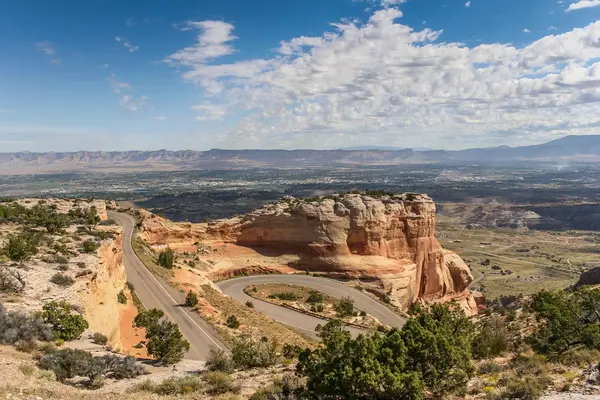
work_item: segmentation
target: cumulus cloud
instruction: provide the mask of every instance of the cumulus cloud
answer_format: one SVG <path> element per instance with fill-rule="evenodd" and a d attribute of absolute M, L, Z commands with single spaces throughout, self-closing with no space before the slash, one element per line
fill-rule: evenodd
<path fill-rule="evenodd" d="M 468 8 L 470 7 L 471 3 L 471 1 L 467 1 L 465 4 L 465 7 Z"/>
<path fill-rule="evenodd" d="M 283 41 L 273 55 L 264 59 L 243 59 L 230 63 L 222 62 L 217 58 L 234 53 L 233 25 L 219 21 L 208 21 L 193 23 L 200 32 L 194 44 L 167 57 L 166 61 L 183 69 L 183 77 L 201 88 L 207 102 L 192 109 L 199 112 L 198 120 L 221 120 L 226 115 L 237 115 L 237 125 L 228 132 L 230 146 L 311 147 L 337 146 L 341 141 L 369 137 L 365 141 L 402 145 L 429 142 L 450 146 L 461 144 L 484 145 L 513 135 L 522 139 L 545 138 L 572 133 L 591 133 L 600 122 L 600 64 L 596 62 L 600 55 L 600 21 L 562 34 L 548 35 L 520 49 L 511 44 L 494 43 L 468 47 L 461 43 L 443 42 L 443 32 L 429 29 L 416 30 L 400 23 L 401 11 L 393 7 L 375 11 L 366 22 L 350 21 L 332 24 L 332 30 L 317 37 L 300 37 Z"/>
<path fill-rule="evenodd" d="M 567 12 L 575 10 L 600 6 L 600 0 L 580 0 L 580 1 L 570 4 L 568 8 L 566 10 Z"/>
<path fill-rule="evenodd" d="M 118 35 L 115 39 L 117 42 L 122 43 L 124 47 L 128 49 L 129 52 L 134 52 L 138 50 L 139 50 L 139 46 L 136 46 L 134 45 L 129 41 L 119 36 Z"/>
<path fill-rule="evenodd" d="M 197 29 L 201 31 L 197 37 L 194 45 L 185 48 L 168 57 L 165 61 L 171 63 L 178 63 L 188 66 L 192 66 L 205 63 L 210 60 L 227 55 L 231 54 L 235 51 L 230 42 L 237 38 L 231 34 L 234 29 L 234 25 L 221 21 L 208 20 L 199 22 L 189 21 L 180 29 L 186 30 Z"/>
<path fill-rule="evenodd" d="M 531 32 L 528 28 L 524 28 L 523 31 L 525 33 L 530 33 Z"/>
<path fill-rule="evenodd" d="M 143 107 L 147 99 L 147 97 L 146 96 L 136 97 L 129 95 L 123 95 L 120 100 L 119 103 L 122 107 L 130 111 L 136 111 Z"/>

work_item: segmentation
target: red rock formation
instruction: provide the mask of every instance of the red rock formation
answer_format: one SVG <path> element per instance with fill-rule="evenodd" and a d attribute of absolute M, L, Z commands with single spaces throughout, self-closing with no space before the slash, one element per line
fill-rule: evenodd
<path fill-rule="evenodd" d="M 304 254 L 304 258 L 298 267 L 314 270 L 326 270 L 348 277 L 381 281 L 384 292 L 393 303 L 405 310 L 418 299 L 426 301 L 441 301 L 458 300 L 468 312 L 476 312 L 477 306 L 468 288 L 473 278 L 468 267 L 458 255 L 442 248 L 435 237 L 435 205 L 429 196 L 409 193 L 404 195 L 386 196 L 376 198 L 365 195 L 351 194 L 308 202 L 289 197 L 241 217 L 209 223 L 206 231 L 207 237 L 228 241 L 244 246 L 267 249 L 272 252 Z"/>

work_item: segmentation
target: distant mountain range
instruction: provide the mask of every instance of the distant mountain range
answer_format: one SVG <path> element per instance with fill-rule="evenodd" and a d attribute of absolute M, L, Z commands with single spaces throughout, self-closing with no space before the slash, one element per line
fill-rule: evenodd
<path fill-rule="evenodd" d="M 600 162 L 600 135 L 570 136 L 539 145 L 514 147 L 479 148 L 456 151 L 432 150 L 417 151 L 412 149 L 362 148 L 331 150 L 228 150 L 214 149 L 206 151 L 194 151 L 190 150 L 172 151 L 163 150 L 151 151 L 132 151 L 112 152 L 92 151 L 36 153 L 32 152 L 0 153 L 0 174 L 20 174 L 54 172 L 68 172 L 86 170 L 113 170 L 118 171 L 188 169 L 201 169 L 263 167 L 292 168 L 306 166 L 394 165 L 419 164 L 500 164 L 530 162 L 561 163 L 568 161 L 585 162 Z"/>

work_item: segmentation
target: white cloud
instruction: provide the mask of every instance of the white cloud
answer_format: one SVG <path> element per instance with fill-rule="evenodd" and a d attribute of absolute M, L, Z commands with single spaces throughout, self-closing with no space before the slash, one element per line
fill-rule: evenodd
<path fill-rule="evenodd" d="M 44 41 L 45 42 L 40 42 L 36 43 L 37 48 L 41 51 L 45 53 L 46 55 L 50 56 L 55 54 L 55 50 L 53 46 L 50 42 Z"/>
<path fill-rule="evenodd" d="M 524 28 L 523 31 L 525 33 L 530 33 L 531 32 L 528 28 Z"/>
<path fill-rule="evenodd" d="M 600 0 L 580 0 L 580 1 L 570 4 L 568 8 L 566 10 L 567 12 L 575 10 L 600 6 Z"/>
<path fill-rule="evenodd" d="M 157 120 L 162 121 L 167 119 L 166 117 L 161 115 L 162 116 L 158 116 L 152 118 L 155 120 Z"/>
<path fill-rule="evenodd" d="M 119 103 L 122 107 L 130 111 L 136 111 L 143 107 L 146 102 L 147 98 L 146 96 L 142 96 L 137 98 L 133 96 L 129 95 L 123 95 L 120 100 Z"/>
<path fill-rule="evenodd" d="M 115 39 L 118 42 L 123 43 L 123 46 L 128 49 L 129 52 L 134 52 L 138 50 L 139 50 L 139 46 L 136 46 L 134 45 L 129 41 L 119 36 L 116 36 Z"/>
<path fill-rule="evenodd" d="M 471 1 L 467 1 L 465 4 L 465 7 L 468 8 L 470 7 L 471 3 Z"/>
<path fill-rule="evenodd" d="M 192 110 L 197 111 L 202 114 L 195 117 L 197 121 L 206 121 L 223 120 L 227 113 L 227 108 L 219 105 L 211 104 L 204 104 L 202 105 L 195 105 L 191 107 Z"/>
<path fill-rule="evenodd" d="M 131 88 L 131 85 L 128 83 L 120 81 L 114 73 L 111 73 L 107 79 L 112 89 L 115 93 L 120 93 L 122 90 Z"/>
<path fill-rule="evenodd" d="M 364 24 L 354 21 L 333 24 L 333 30 L 317 37 L 301 37 L 284 41 L 271 57 L 263 59 L 244 59 L 231 63 L 219 62 L 218 57 L 233 54 L 233 25 L 212 20 L 194 24 L 202 29 L 195 44 L 168 56 L 167 61 L 183 68 L 183 77 L 203 89 L 206 103 L 192 108 L 200 113 L 198 120 L 219 120 L 228 115 L 240 116 L 223 146 L 238 147 L 335 147 L 339 142 L 368 137 L 370 142 L 409 146 L 434 142 L 439 146 L 457 146 L 499 144 L 508 138 L 539 141 L 570 133 L 592 133 L 600 120 L 600 65 L 592 62 L 600 56 L 600 21 L 562 34 L 548 35 L 521 48 L 508 44 L 497 43 L 468 47 L 463 44 L 438 41 L 444 32 L 427 29 L 417 30 L 398 22 L 403 13 L 393 7 L 376 11 Z"/>
<path fill-rule="evenodd" d="M 39 51 L 41 51 L 51 58 L 48 60 L 53 64 L 58 65 L 62 64 L 61 63 L 60 59 L 55 56 L 56 52 L 55 48 L 54 47 L 51 42 L 46 41 L 42 41 L 44 42 L 40 42 L 36 43 L 36 46 Z"/>
<path fill-rule="evenodd" d="M 201 22 L 187 21 L 183 30 L 194 29 L 199 29 L 200 33 L 197 37 L 196 42 L 193 46 L 187 47 L 168 57 L 165 61 L 171 63 L 177 63 L 188 66 L 206 63 L 206 62 L 216 58 L 231 54 L 236 50 L 228 43 L 237 38 L 232 35 L 233 25 L 222 21 L 217 21 L 210 20 Z"/>

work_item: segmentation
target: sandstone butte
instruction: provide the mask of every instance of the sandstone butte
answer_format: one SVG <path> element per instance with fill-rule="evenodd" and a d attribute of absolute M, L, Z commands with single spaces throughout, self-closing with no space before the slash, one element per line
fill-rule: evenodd
<path fill-rule="evenodd" d="M 371 197 L 363 194 L 347 194 L 309 201 L 288 197 L 242 216 L 202 224 L 172 223 L 150 214 L 142 225 L 142 237 L 151 244 L 185 248 L 197 241 L 204 243 L 225 243 L 250 249 L 265 259 L 287 260 L 287 264 L 279 272 L 308 271 L 315 273 L 326 273 L 335 278 L 356 281 L 401 309 L 406 311 L 414 302 L 446 302 L 454 300 L 469 314 L 475 314 L 484 301 L 482 295 L 467 288 L 473 279 L 468 266 L 456 253 L 443 249 L 435 237 L 435 203 L 426 194 L 406 193 L 390 196 Z M 236 261 L 223 264 L 232 271 L 222 270 L 208 272 L 207 277 L 235 275 Z M 264 264 L 244 269 L 244 273 L 265 273 Z"/>

